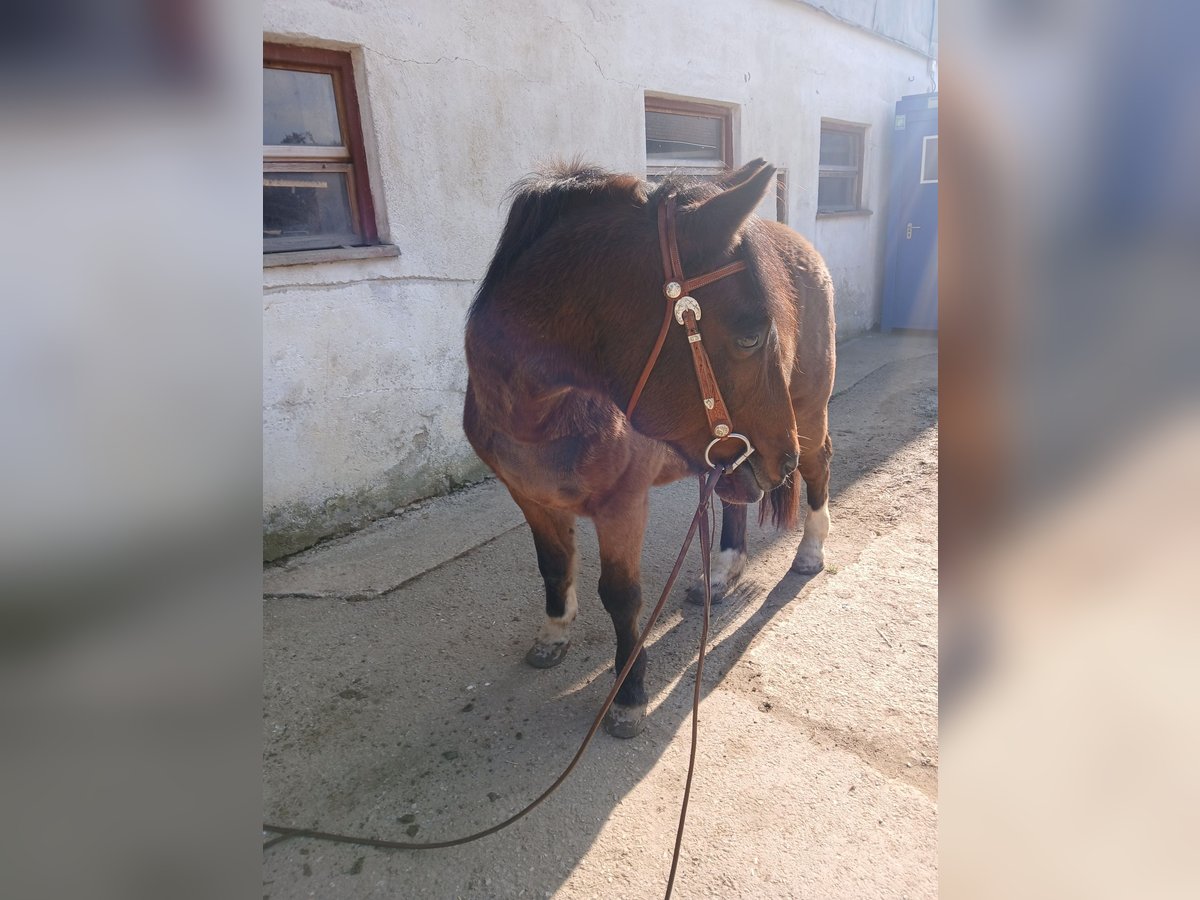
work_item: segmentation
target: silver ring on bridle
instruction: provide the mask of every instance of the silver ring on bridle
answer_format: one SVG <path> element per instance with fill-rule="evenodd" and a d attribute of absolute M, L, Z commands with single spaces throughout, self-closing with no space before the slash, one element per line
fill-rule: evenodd
<path fill-rule="evenodd" d="M 731 433 L 723 437 L 714 438 L 705 449 L 705 462 L 711 469 L 716 465 L 712 460 L 710 455 L 712 448 L 722 441 L 733 439 L 742 441 L 745 446 L 744 452 L 731 463 L 725 465 L 726 473 L 733 472 L 755 452 L 753 447 L 747 437 L 739 433 Z"/>

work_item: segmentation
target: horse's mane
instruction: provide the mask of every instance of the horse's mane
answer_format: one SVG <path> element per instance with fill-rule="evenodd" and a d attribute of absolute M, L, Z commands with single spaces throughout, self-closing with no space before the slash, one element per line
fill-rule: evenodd
<path fill-rule="evenodd" d="M 570 213 L 613 201 L 649 207 L 652 213 L 669 195 L 675 195 L 680 206 L 688 206 L 710 198 L 729 185 L 722 181 L 715 182 L 677 174 L 666 175 L 652 185 L 633 175 L 613 173 L 575 158 L 569 161 L 556 161 L 515 183 L 506 194 L 511 203 L 508 217 L 489 267 L 476 292 L 471 308 L 472 314 L 493 293 L 523 254 L 537 243 L 555 223 Z"/>
<path fill-rule="evenodd" d="M 668 174 L 660 178 L 654 186 L 654 190 L 648 200 L 648 205 L 655 209 L 669 196 L 674 195 L 679 206 L 686 207 L 714 196 L 724 188 L 724 182 L 707 180 L 682 174 Z"/>
<path fill-rule="evenodd" d="M 473 313 L 499 285 L 521 256 L 543 236 L 555 222 L 570 213 L 607 202 L 621 201 L 640 206 L 646 204 L 647 184 L 635 176 L 616 174 L 576 159 L 569 161 L 557 161 L 515 183 L 505 195 L 511 202 L 509 214 L 490 265 L 475 295 L 471 309 Z"/>

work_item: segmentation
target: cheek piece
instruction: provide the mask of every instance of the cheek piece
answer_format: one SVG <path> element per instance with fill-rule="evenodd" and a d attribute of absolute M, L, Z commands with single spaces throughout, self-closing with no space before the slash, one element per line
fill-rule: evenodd
<path fill-rule="evenodd" d="M 696 289 L 745 270 L 745 262 L 738 260 L 712 271 L 689 279 L 684 276 L 679 255 L 676 228 L 676 196 L 671 194 L 659 207 L 659 239 L 665 279 L 663 293 L 667 301 L 664 319 L 655 345 L 626 408 L 626 417 L 630 418 L 660 354 L 673 319 L 685 329 L 700 390 L 704 411 L 712 438 L 705 451 L 705 462 L 710 469 L 718 465 L 711 457 L 712 449 L 726 440 L 740 441 L 744 446 L 741 453 L 724 466 L 726 472 L 733 472 L 756 451 L 746 436 L 733 431 L 731 420 L 698 328 L 698 322 L 702 316 L 700 304 L 690 293 Z"/>

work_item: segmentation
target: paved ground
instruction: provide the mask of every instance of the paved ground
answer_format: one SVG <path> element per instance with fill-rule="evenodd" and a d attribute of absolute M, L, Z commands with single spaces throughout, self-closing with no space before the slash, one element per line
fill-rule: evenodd
<path fill-rule="evenodd" d="M 797 537 L 752 528 L 752 558 L 743 592 L 716 607 L 705 679 L 697 771 L 675 897 L 935 897 L 937 892 L 937 453 L 936 344 L 931 338 L 874 335 L 842 344 L 830 424 L 835 448 L 827 570 L 809 579 L 788 572 Z M 541 617 L 542 594 L 528 528 L 503 490 L 490 483 L 414 508 L 355 535 L 319 547 L 265 570 L 264 808 L 269 821 L 413 840 L 453 837 L 497 822 L 540 793 L 568 761 L 611 683 L 613 632 L 598 599 L 585 590 L 599 578 L 594 530 L 580 523 L 580 613 L 569 658 L 555 670 L 535 671 L 522 661 Z M 601 733 L 573 777 L 539 809 L 508 830 L 463 848 L 417 853 L 381 851 L 295 839 L 264 852 L 263 898 L 661 897 L 665 883 L 687 759 L 698 608 L 683 604 L 681 583 L 652 635 L 647 686 L 652 694 L 648 724 L 641 736 L 622 742 Z M 646 596 L 658 596 L 695 503 L 691 480 L 655 492 L 643 565 Z"/>

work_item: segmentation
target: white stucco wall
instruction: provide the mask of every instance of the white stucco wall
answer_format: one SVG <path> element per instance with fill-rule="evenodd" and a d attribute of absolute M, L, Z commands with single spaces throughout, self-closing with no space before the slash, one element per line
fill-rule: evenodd
<path fill-rule="evenodd" d="M 460 414 L 466 378 L 461 333 L 475 282 L 485 269 L 503 221 L 502 196 L 511 183 L 550 157 L 579 155 L 614 170 L 644 172 L 644 100 L 647 92 L 734 105 L 736 162 L 762 156 L 789 172 L 789 223 L 825 253 L 839 292 L 839 330 L 844 334 L 867 329 L 879 319 L 887 146 L 893 105 L 900 96 L 928 90 L 927 61 L 920 53 L 793 0 L 560 3 L 555 0 L 336 0 L 265 0 L 264 36 L 268 41 L 349 49 L 354 57 L 381 238 L 399 247 L 399 257 L 264 269 L 264 503 L 266 556 L 272 558 L 485 474 L 461 433 Z M 873 215 L 816 220 L 817 154 L 822 116 L 868 125 L 863 199 Z M 773 198 L 762 211 L 774 215 Z"/>

